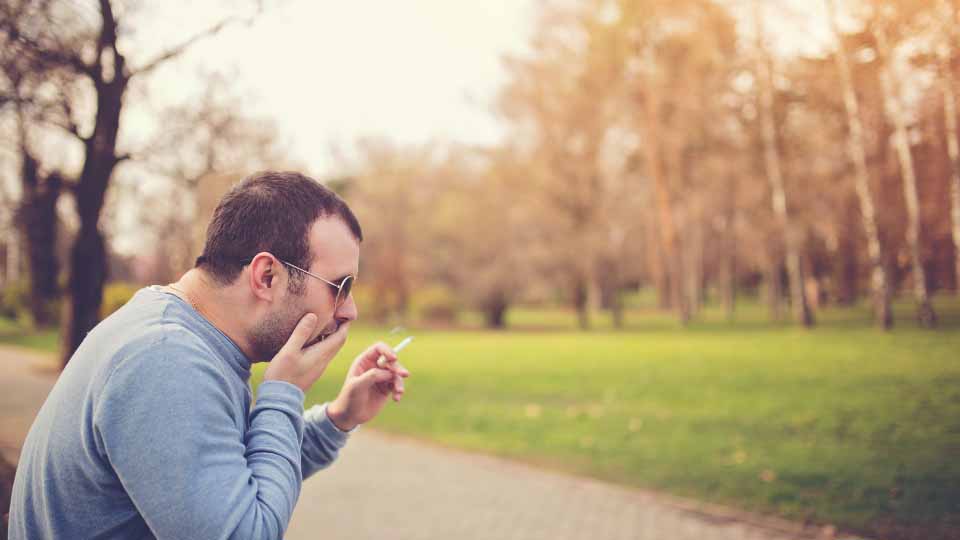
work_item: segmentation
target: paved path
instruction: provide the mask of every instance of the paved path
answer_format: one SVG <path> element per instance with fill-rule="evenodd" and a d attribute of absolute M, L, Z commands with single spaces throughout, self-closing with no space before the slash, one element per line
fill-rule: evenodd
<path fill-rule="evenodd" d="M 55 380 L 57 373 L 52 355 L 44 354 L 20 348 L 1 347 L 0 352 L 0 456 L 12 463 L 17 462 L 22 444 L 37 412 L 38 412 Z"/>
<path fill-rule="evenodd" d="M 496 458 L 460 452 L 363 429 L 354 434 L 336 464 L 305 482 L 286 540 L 335 539 L 461 540 L 486 539 L 509 540 L 568 539 L 627 540 L 781 540 L 830 538 L 834 535 L 775 520 L 761 520 L 745 515 L 643 491 L 626 489 L 596 481 L 545 471 Z M 55 379 L 51 356 L 0 346 L 0 451 L 14 462 L 31 423 Z"/>
<path fill-rule="evenodd" d="M 795 524 L 768 520 L 761 525 L 744 522 L 751 517 L 702 507 L 695 503 L 539 469 L 500 459 L 450 450 L 362 429 L 354 435 L 335 464 L 305 482 L 286 540 L 326 539 L 483 540 L 595 539 L 616 540 L 778 540 L 832 537 L 817 530 L 802 530 Z"/>

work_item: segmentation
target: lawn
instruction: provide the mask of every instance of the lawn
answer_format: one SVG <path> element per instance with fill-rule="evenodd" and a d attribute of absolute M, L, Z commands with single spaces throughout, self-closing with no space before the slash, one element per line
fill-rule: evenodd
<path fill-rule="evenodd" d="M 878 538 L 955 539 L 960 527 L 960 336 L 956 326 L 960 312 L 954 304 L 940 306 L 947 328 L 934 332 L 916 329 L 905 315 L 896 331 L 885 335 L 842 313 L 824 313 L 825 326 L 811 331 L 747 321 L 733 326 L 704 322 L 683 331 L 661 320 L 640 331 L 416 332 L 414 344 L 401 355 L 414 374 L 403 402 L 389 408 L 371 424 L 375 429 L 419 437 L 450 446 L 490 453 L 632 486 L 640 486 L 755 511 L 838 526 Z M 309 395 L 308 404 L 335 396 L 348 362 L 365 344 L 381 338 L 393 343 L 403 336 L 370 329 L 354 330 L 341 357 Z M 520 313 L 537 327 L 535 314 Z"/>
<path fill-rule="evenodd" d="M 46 330 L 35 332 L 25 332 L 16 322 L 6 318 L 0 317 L 0 344 L 27 347 L 48 352 L 56 352 L 59 346 L 58 337 L 58 332 L 55 330 Z"/>
<path fill-rule="evenodd" d="M 898 329 L 887 334 L 871 329 L 864 309 L 821 311 L 822 325 L 812 332 L 765 320 L 762 306 L 746 305 L 733 325 L 724 322 L 720 309 L 708 310 L 700 321 L 682 330 L 669 318 L 638 305 L 627 316 L 627 331 L 612 330 L 608 318 L 597 318 L 597 331 L 575 332 L 575 315 L 569 311 L 525 309 L 511 313 L 510 323 L 520 331 L 494 332 L 473 329 L 444 331 L 410 330 L 417 338 L 401 357 L 414 374 L 402 403 L 389 407 L 369 427 L 612 481 L 794 519 L 833 524 L 878 538 L 936 540 L 958 537 L 960 517 L 960 302 L 940 300 L 937 305 L 944 326 L 938 331 L 919 330 L 911 321 L 909 303 L 898 304 Z M 397 342 L 406 334 L 358 326 L 339 358 L 308 396 L 308 405 L 335 396 L 350 358 L 375 339 Z M 56 335 L 46 334 L 33 344 L 53 346 Z"/>

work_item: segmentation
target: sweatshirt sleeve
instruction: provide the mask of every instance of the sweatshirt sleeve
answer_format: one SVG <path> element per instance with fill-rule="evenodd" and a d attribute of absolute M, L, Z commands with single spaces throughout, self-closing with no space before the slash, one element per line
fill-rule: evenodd
<path fill-rule="evenodd" d="M 303 432 L 303 392 L 287 382 L 267 381 L 259 387 L 257 402 L 247 419 L 242 403 L 238 404 L 225 377 L 202 347 L 168 342 L 122 361 L 112 372 L 101 393 L 94 412 L 94 435 L 126 492 L 156 537 L 164 539 L 281 539 L 288 524 L 301 489 L 301 447 Z M 245 436 L 242 431 L 243 423 L 249 421 Z"/>
<path fill-rule="evenodd" d="M 304 480 L 318 471 L 327 467 L 335 461 L 341 449 L 345 446 L 350 434 L 356 431 L 359 426 L 349 431 L 341 431 L 330 419 L 326 413 L 327 403 L 312 407 L 304 413 L 305 425 L 302 449 L 302 474 Z"/>

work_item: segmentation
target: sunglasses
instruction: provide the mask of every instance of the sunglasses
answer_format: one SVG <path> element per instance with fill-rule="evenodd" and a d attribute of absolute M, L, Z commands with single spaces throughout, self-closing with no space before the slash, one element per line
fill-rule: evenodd
<path fill-rule="evenodd" d="M 342 303 L 346 301 L 350 294 L 356 277 L 352 275 L 347 275 L 341 280 L 339 284 L 335 283 L 281 259 L 276 259 L 283 264 L 299 271 L 307 275 L 322 281 L 328 285 L 335 293 L 334 311 L 339 308 Z"/>
<path fill-rule="evenodd" d="M 278 261 L 285 265 L 326 283 L 334 292 L 335 296 L 334 311 L 339 308 L 342 303 L 346 301 L 351 292 L 356 276 L 350 275 L 344 277 L 339 284 L 335 283 L 281 259 L 277 258 Z M 211 256 L 201 255 L 196 262 L 198 266 L 203 263 L 211 260 Z M 237 261 L 244 266 L 251 264 L 252 258 L 244 258 Z"/>

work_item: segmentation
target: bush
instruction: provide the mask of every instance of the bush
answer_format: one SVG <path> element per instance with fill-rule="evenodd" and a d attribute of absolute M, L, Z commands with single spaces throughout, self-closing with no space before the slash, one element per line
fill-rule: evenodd
<path fill-rule="evenodd" d="M 425 322 L 438 323 L 454 323 L 461 308 L 459 299 L 449 287 L 436 285 L 424 288 L 414 293 L 411 302 L 413 312 L 418 319 Z"/>
<path fill-rule="evenodd" d="M 101 319 L 105 318 L 127 303 L 140 288 L 139 286 L 133 284 L 121 282 L 108 284 L 105 288 L 100 313 Z"/>
<path fill-rule="evenodd" d="M 30 330 L 35 329 L 35 322 L 31 306 L 30 285 L 28 280 L 22 280 L 5 287 L 0 295 L 0 316 L 15 320 L 22 329 Z M 56 325 L 59 320 L 61 303 L 58 298 L 47 302 L 43 307 L 45 318 L 50 324 Z"/>
<path fill-rule="evenodd" d="M 372 322 L 382 325 L 394 325 L 403 323 L 403 314 L 400 308 L 400 300 L 397 294 L 393 291 L 378 294 L 374 287 L 365 282 L 354 287 L 351 293 L 358 309 L 360 320 L 365 323 Z"/>
<path fill-rule="evenodd" d="M 3 289 L 0 299 L 0 314 L 4 317 L 13 319 L 21 317 L 23 313 L 29 312 L 29 284 L 26 280 L 22 280 L 8 285 Z"/>

